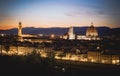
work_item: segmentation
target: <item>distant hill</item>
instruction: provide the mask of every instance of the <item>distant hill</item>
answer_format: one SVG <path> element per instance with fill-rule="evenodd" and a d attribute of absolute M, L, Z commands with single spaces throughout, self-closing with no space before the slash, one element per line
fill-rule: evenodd
<path fill-rule="evenodd" d="M 39 28 L 29 27 L 25 27 L 27 28 L 23 28 L 23 33 L 26 34 L 41 34 L 48 35 L 52 34 L 59 35 L 63 35 L 68 32 L 68 28 L 58 28 L 60 27 L 52 28 Z M 120 28 L 116 28 L 102 27 L 96 27 L 97 31 L 98 29 L 99 35 L 99 36 L 103 36 L 114 35 L 120 36 Z M 74 27 L 74 32 L 77 34 L 81 35 L 85 35 L 86 31 L 88 27 Z M 17 28 L 12 28 L 14 29 L 4 30 L 0 30 L 0 33 L 9 34 L 17 34 Z"/>

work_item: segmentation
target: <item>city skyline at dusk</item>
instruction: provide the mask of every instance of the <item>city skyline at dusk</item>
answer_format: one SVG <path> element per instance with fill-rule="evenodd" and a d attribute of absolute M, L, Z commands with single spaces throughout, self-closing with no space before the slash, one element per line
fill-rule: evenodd
<path fill-rule="evenodd" d="M 42 76 L 40 75 L 47 76 L 98 76 L 96 75 L 105 76 L 113 76 L 120 75 L 120 18 L 120 0 L 0 0 L 0 60 L 1 76 Z"/>
<path fill-rule="evenodd" d="M 0 9 L 3 11 L 0 11 L 0 29 L 5 29 L 16 28 L 18 27 L 18 23 L 20 20 L 23 24 L 23 27 L 40 27 L 44 28 L 55 27 L 64 27 L 77 26 L 81 27 L 82 26 L 90 26 L 90 23 L 93 21 L 96 27 L 101 26 L 107 26 L 113 28 L 119 27 L 120 23 L 119 20 L 120 16 L 119 3 L 120 2 L 119 0 L 113 1 L 115 0 L 109 0 L 109 2 L 102 0 L 64 0 L 8 0 L 10 1 L 5 0 L 1 0 L 0 3 Z"/>

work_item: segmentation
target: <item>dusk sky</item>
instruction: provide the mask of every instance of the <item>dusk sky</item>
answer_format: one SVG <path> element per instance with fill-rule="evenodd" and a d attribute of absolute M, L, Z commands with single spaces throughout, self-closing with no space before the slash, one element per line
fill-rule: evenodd
<path fill-rule="evenodd" d="M 93 22 L 96 27 L 101 26 L 107 26 L 113 28 L 120 27 L 120 6 L 120 0 L 0 0 L 0 29 L 4 29 L 17 28 L 19 20 L 20 21 L 21 21 L 23 25 L 23 27 L 40 27 L 44 28 L 51 27 L 63 27 L 76 26 L 80 27 L 85 26 L 90 26 L 90 23 Z"/>

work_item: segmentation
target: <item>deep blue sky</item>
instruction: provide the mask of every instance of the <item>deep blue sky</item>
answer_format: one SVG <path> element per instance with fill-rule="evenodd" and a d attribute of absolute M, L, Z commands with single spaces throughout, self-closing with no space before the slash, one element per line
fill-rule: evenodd
<path fill-rule="evenodd" d="M 78 26 L 89 26 L 92 21 L 94 22 L 95 26 L 104 26 L 115 27 L 119 27 L 120 25 L 120 8 L 119 10 L 120 4 L 120 0 L 0 0 L 0 29 L 4 29 L 13 28 L 18 26 L 17 23 L 21 20 L 25 28 L 26 27 L 61 27 Z"/>

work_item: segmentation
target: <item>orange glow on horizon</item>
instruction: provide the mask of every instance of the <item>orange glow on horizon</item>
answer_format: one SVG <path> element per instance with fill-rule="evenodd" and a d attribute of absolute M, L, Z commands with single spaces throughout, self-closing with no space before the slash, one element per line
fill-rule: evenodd
<path fill-rule="evenodd" d="M 89 21 L 87 22 L 85 21 L 81 22 L 77 21 L 73 21 L 59 22 L 55 21 L 57 22 L 41 22 L 37 21 L 39 22 L 35 21 L 21 21 L 22 22 L 22 26 L 23 28 L 27 27 L 42 28 L 50 28 L 54 27 L 67 28 L 71 26 L 75 27 L 79 27 L 90 26 L 90 22 Z M 18 27 L 18 23 L 19 21 L 14 21 L 10 20 L 12 21 L 8 20 L 10 21 L 7 20 L 6 21 L 0 22 L 0 30 L 5 30 L 9 29 L 16 28 Z M 110 28 L 114 28 L 115 27 L 110 24 L 111 23 L 100 22 L 96 21 L 95 23 L 94 21 L 94 25 L 95 27 L 104 26 L 104 25 L 110 27 Z"/>

